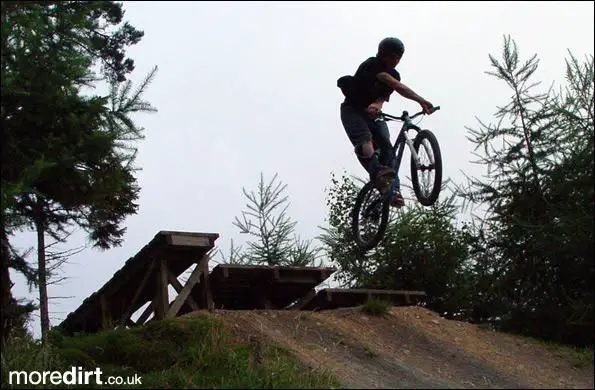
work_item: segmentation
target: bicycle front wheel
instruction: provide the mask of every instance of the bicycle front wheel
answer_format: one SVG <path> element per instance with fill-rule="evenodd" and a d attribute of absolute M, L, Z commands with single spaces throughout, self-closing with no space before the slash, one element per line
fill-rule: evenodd
<path fill-rule="evenodd" d="M 419 167 L 413 155 L 411 159 L 411 171 L 412 183 L 415 195 L 420 203 L 425 206 L 430 206 L 435 203 L 441 190 L 442 180 L 442 161 L 440 148 L 436 137 L 430 130 L 420 130 L 414 140 L 414 148 L 419 160 Z"/>

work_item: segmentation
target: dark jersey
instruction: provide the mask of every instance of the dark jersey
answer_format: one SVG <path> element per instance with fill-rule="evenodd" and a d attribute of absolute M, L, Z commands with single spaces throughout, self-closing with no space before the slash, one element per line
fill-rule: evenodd
<path fill-rule="evenodd" d="M 386 72 L 399 81 L 401 80 L 400 74 L 395 68 L 385 68 L 377 57 L 371 57 L 360 64 L 354 76 L 344 76 L 338 80 L 338 85 L 346 96 L 345 103 L 362 109 L 380 98 L 383 98 L 387 101 L 394 90 L 377 79 L 377 73 Z"/>

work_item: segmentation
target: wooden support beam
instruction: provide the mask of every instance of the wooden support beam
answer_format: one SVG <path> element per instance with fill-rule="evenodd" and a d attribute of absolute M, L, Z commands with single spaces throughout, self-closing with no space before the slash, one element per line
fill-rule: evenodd
<path fill-rule="evenodd" d="M 171 270 L 168 270 L 168 273 L 169 281 L 172 285 L 178 294 L 179 295 L 183 289 L 183 287 Z M 190 294 L 187 299 L 187 302 L 193 310 L 199 310 L 199 306 L 198 305 L 192 297 Z"/>
<path fill-rule="evenodd" d="M 156 293 L 154 301 L 155 319 L 160 320 L 164 318 L 167 311 L 169 305 L 168 280 L 168 272 L 167 265 L 166 261 L 164 257 L 160 257 L 158 261 L 159 265 L 156 275 L 157 275 L 156 282 Z"/>
<path fill-rule="evenodd" d="M 104 330 L 105 329 L 112 325 L 111 324 L 111 316 L 109 312 L 109 309 L 107 299 L 105 295 L 101 295 L 99 299 L 100 299 L 101 315 L 101 326 Z"/>
<path fill-rule="evenodd" d="M 143 325 L 146 321 L 150 315 L 153 311 L 153 308 L 154 304 L 152 300 L 150 303 L 139 317 L 136 322 L 137 325 Z"/>
<path fill-rule="evenodd" d="M 308 293 L 298 300 L 290 309 L 293 310 L 299 310 L 308 303 L 316 296 L 316 292 L 315 289 L 311 289 Z"/>
<path fill-rule="evenodd" d="M 153 258 L 147 269 L 140 284 L 137 288 L 131 300 L 128 305 L 128 307 L 120 319 L 119 324 L 123 326 L 133 313 L 134 308 L 140 296 L 144 290 L 156 266 L 157 260 Z"/>
<path fill-rule="evenodd" d="M 201 298 L 203 307 L 206 307 L 210 312 L 213 311 L 214 307 L 212 296 L 211 288 L 209 280 L 209 276 L 208 263 L 210 259 L 209 255 L 205 254 L 199 262 L 199 265 L 202 269 L 200 284 Z"/>
<path fill-rule="evenodd" d="M 193 288 L 199 281 L 203 269 L 199 261 L 191 274 L 186 284 L 178 295 L 169 309 L 166 313 L 165 317 L 172 317 L 176 315 L 182 306 L 184 302 L 189 295 Z"/>

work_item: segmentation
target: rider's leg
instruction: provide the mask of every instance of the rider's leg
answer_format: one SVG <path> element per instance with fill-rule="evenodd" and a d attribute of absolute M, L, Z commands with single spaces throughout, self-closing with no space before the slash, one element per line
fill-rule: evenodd
<path fill-rule="evenodd" d="M 370 129 L 378 148 L 380 149 L 380 163 L 383 165 L 388 166 L 394 169 L 396 175 L 395 179 L 398 189 L 400 185 L 398 174 L 399 167 L 397 164 L 393 150 L 393 146 L 390 139 L 389 129 L 385 120 L 376 120 L 373 124 Z"/>
<path fill-rule="evenodd" d="M 371 139 L 366 141 L 361 142 L 354 147 L 354 151 L 358 160 L 363 167 L 371 174 L 376 171 L 377 171 L 382 167 L 374 151 L 372 141 Z"/>
<path fill-rule="evenodd" d="M 394 176 L 394 171 L 383 166 L 380 163 L 374 151 L 372 143 L 372 134 L 370 130 L 370 124 L 366 117 L 366 115 L 363 111 L 357 110 L 347 105 L 341 104 L 341 120 L 345 130 L 351 142 L 354 147 L 354 151 L 359 162 L 369 174 L 371 180 L 376 180 L 377 177 Z"/>
<path fill-rule="evenodd" d="M 390 133 L 385 120 L 379 120 L 375 121 L 374 125 L 371 129 L 375 141 L 380 149 L 380 163 L 388 166 L 395 170 L 394 187 L 394 192 L 392 202 L 392 206 L 400 207 L 404 205 L 404 200 L 400 191 L 400 182 L 398 172 L 400 168 L 393 152 L 393 146 L 390 140 Z"/>

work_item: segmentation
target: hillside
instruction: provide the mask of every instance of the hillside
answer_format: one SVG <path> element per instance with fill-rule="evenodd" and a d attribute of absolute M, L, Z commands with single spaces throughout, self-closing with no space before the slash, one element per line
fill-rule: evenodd
<path fill-rule="evenodd" d="M 467 323 L 445 320 L 429 310 L 419 307 L 394 307 L 382 317 L 364 314 L 357 307 L 319 312 L 255 310 L 241 311 L 192 312 L 182 317 L 214 316 L 232 330 L 236 338 L 269 344 L 273 342 L 287 349 L 310 367 L 327 369 L 339 379 L 344 387 L 352 388 L 594 388 L 592 355 L 590 363 L 574 364 L 570 351 L 561 357 L 560 349 L 520 337 L 489 331 Z"/>
<path fill-rule="evenodd" d="M 53 331 L 51 348 L 44 353 L 37 342 L 18 341 L 2 351 L 2 388 L 7 387 L 7 373 L 12 370 L 39 371 L 50 370 L 67 371 L 78 365 L 94 371 L 99 366 L 105 376 L 118 375 L 127 378 L 139 374 L 143 381 L 138 388 L 593 388 L 593 352 L 549 345 L 525 338 L 489 331 L 470 324 L 442 319 L 434 313 L 421 307 L 393 307 L 383 314 L 370 314 L 357 307 L 320 311 L 266 310 L 197 310 L 175 318 L 148 322 L 142 326 L 104 330 L 96 333 L 68 336 Z M 366 304 L 363 308 L 383 309 L 388 306 Z M 81 387 L 102 388 L 101 384 Z M 23 382 L 18 388 L 29 388 Z M 38 385 L 33 387 L 60 387 Z"/>

